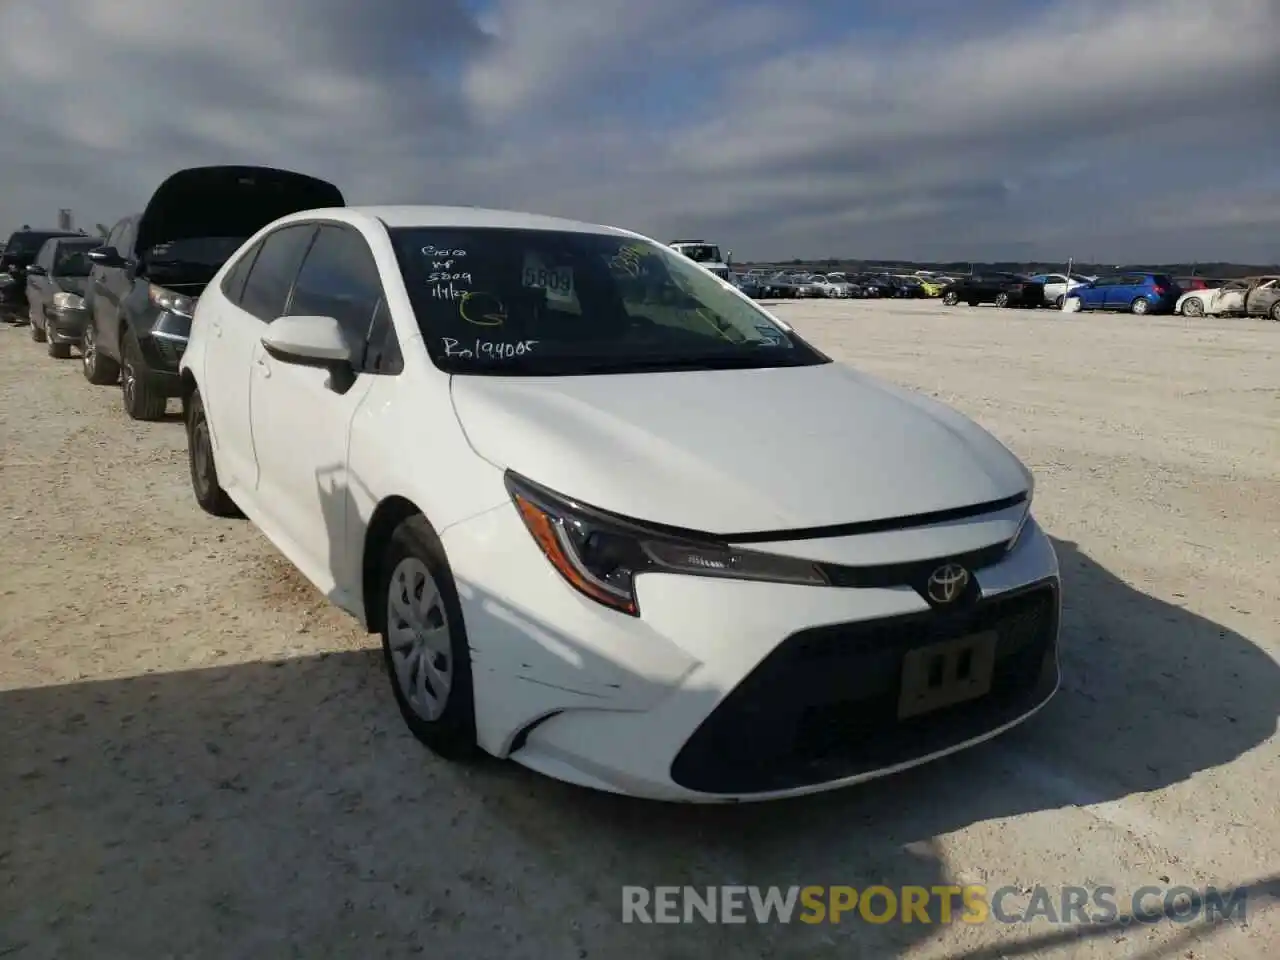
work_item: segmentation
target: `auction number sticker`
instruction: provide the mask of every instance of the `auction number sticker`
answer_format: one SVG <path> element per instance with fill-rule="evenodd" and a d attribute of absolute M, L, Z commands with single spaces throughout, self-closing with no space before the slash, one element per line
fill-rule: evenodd
<path fill-rule="evenodd" d="M 574 300 L 573 270 L 568 267 L 549 268 L 534 255 L 527 254 L 524 261 L 522 281 L 524 287 L 545 290 L 548 299 L 571 304 Z"/>

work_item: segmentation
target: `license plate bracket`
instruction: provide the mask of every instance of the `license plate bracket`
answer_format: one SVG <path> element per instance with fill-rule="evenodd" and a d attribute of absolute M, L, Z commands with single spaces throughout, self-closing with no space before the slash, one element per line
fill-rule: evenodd
<path fill-rule="evenodd" d="M 995 631 L 987 631 L 907 651 L 903 659 L 898 714 L 898 719 L 906 719 L 981 697 L 990 691 L 994 672 L 995 653 L 998 636 Z"/>

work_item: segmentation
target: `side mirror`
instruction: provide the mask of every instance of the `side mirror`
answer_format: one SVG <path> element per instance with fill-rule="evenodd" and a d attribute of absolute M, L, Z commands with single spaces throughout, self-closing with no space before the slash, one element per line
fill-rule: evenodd
<path fill-rule="evenodd" d="M 105 246 L 89 250 L 86 255 L 90 261 L 97 265 L 110 268 L 122 267 L 127 263 L 114 247 Z"/>
<path fill-rule="evenodd" d="M 356 377 L 354 353 L 340 324 L 335 318 L 323 316 L 290 316 L 279 318 L 272 322 L 261 342 L 268 355 L 283 363 L 329 370 L 330 376 L 326 386 L 338 394 L 345 393 L 354 383 Z"/>
<path fill-rule="evenodd" d="M 48 275 L 48 273 L 44 267 L 33 264 L 26 269 L 27 276 L 32 276 L 39 277 Z"/>

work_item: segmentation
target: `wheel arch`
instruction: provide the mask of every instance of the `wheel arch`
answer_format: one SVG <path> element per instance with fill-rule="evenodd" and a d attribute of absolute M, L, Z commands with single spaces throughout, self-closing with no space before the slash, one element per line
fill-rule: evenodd
<path fill-rule="evenodd" d="M 198 390 L 198 386 L 195 376 L 189 369 L 183 368 L 180 372 L 180 397 L 184 422 L 188 417 L 191 399 Z"/>
<path fill-rule="evenodd" d="M 366 629 L 371 633 L 378 633 L 382 630 L 383 605 L 373 598 L 378 586 L 379 560 L 395 530 L 401 522 L 412 516 L 419 515 L 426 519 L 425 512 L 409 499 L 398 495 L 393 495 L 381 500 L 375 508 L 365 532 L 361 555 L 361 603 Z"/>

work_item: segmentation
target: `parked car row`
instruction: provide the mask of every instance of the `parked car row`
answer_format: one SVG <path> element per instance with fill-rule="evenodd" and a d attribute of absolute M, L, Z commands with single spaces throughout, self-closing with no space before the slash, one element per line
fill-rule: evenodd
<path fill-rule="evenodd" d="M 1280 277 L 1268 276 L 1228 281 L 1216 286 L 1203 278 L 1173 278 L 1166 274 L 1137 271 L 1099 277 L 1058 274 L 1027 276 L 1005 273 L 983 273 L 964 277 L 948 285 L 943 292 L 943 302 L 952 306 L 963 303 L 973 306 L 989 303 L 1004 307 L 1040 307 L 1049 305 L 1071 312 L 1102 310 L 1139 314 L 1180 314 L 1190 317 L 1208 315 L 1241 315 L 1267 317 L 1280 321 Z"/>
<path fill-rule="evenodd" d="M 783 272 L 768 274 L 753 271 L 734 278 L 734 283 L 750 297 L 757 299 L 822 298 L 911 298 L 940 296 L 944 281 L 937 278 L 913 275 L 877 274 L 848 274 L 837 272 L 825 274 L 791 273 Z"/>
<path fill-rule="evenodd" d="M 122 218 L 99 247 L 59 237 L 30 279 L 38 329 L 74 342 L 73 326 L 57 312 L 82 297 L 81 370 L 90 384 L 119 384 L 128 416 L 155 420 L 169 396 L 181 399 L 194 501 L 214 517 L 247 517 L 318 589 L 380 638 L 391 692 L 409 730 L 443 758 L 464 759 L 485 752 L 591 788 L 684 802 L 766 799 L 832 789 L 913 766 L 987 739 L 1036 713 L 1057 691 L 1060 578 L 1053 546 L 1031 515 L 1033 476 L 1004 446 L 957 411 L 835 363 L 702 265 L 650 238 L 615 228 L 473 207 L 348 207 L 337 186 L 289 171 L 226 167 L 181 171 L 162 183 L 140 214 Z"/>

